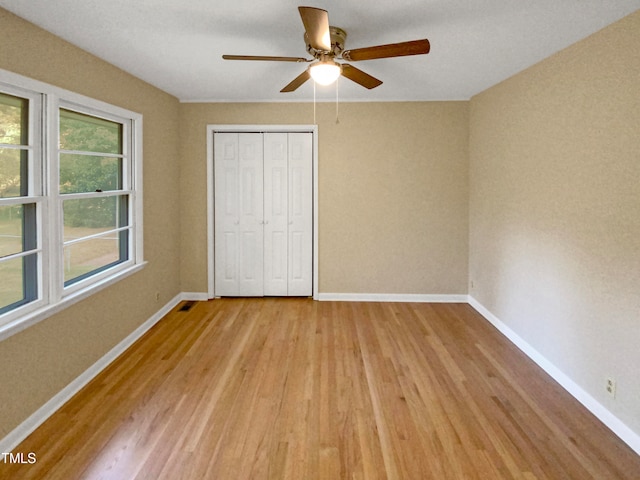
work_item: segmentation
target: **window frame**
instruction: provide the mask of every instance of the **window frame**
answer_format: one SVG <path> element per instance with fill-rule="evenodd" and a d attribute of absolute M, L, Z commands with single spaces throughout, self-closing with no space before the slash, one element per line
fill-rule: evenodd
<path fill-rule="evenodd" d="M 37 298 L 15 308 L 0 314 L 0 341 L 48 317 L 114 283 L 142 269 L 146 263 L 143 254 L 143 237 L 142 146 L 143 118 L 141 114 L 10 72 L 0 69 L 0 91 L 7 94 L 29 99 L 29 161 L 29 196 L 0 199 L 0 205 L 36 203 L 36 229 L 38 253 L 37 271 Z M 123 124 L 123 146 L 122 189 L 111 191 L 105 196 L 126 197 L 128 221 L 127 232 L 127 258 L 123 261 L 100 269 L 89 275 L 65 286 L 64 273 L 63 198 L 70 199 L 70 194 L 60 194 L 59 189 L 59 117 L 61 108 Z"/>
<path fill-rule="evenodd" d="M 29 254 L 36 254 L 35 270 L 36 282 L 36 296 L 34 300 L 25 299 L 6 306 L 12 308 L 0 313 L 0 320 L 14 311 L 32 308 L 41 308 L 45 303 L 48 293 L 43 277 L 43 258 L 47 256 L 43 240 L 42 221 L 44 217 L 43 212 L 45 205 L 43 173 L 42 162 L 36 160 L 42 156 L 42 145 L 40 141 L 42 134 L 42 96 L 36 92 L 17 86 L 0 84 L 0 91 L 5 94 L 28 100 L 28 116 L 27 129 L 28 139 L 26 145 L 15 145 L 15 150 L 27 152 L 27 179 L 21 179 L 21 190 L 23 180 L 26 180 L 26 195 L 22 195 L 0 199 L 0 206 L 35 205 L 35 248 L 26 251 L 24 250 L 7 256 L 3 261 L 9 261 L 19 258 L 25 259 Z M 23 246 L 24 244 L 25 226 L 23 222 Z M 4 144 L 2 148 L 13 148 Z M 26 282 L 25 277 L 22 282 Z"/>
<path fill-rule="evenodd" d="M 132 242 L 134 228 L 132 220 L 133 216 L 133 208 L 136 202 L 132 201 L 133 189 L 133 180 L 136 176 L 133 172 L 133 147 L 131 139 L 132 121 L 127 118 L 73 103 L 59 99 L 56 110 L 57 116 L 62 109 L 122 124 L 123 129 L 122 136 L 122 154 L 114 155 L 122 158 L 122 188 L 118 190 L 99 192 L 59 193 L 59 187 L 60 155 L 68 150 L 60 149 L 58 140 L 59 132 L 55 135 L 55 147 L 56 155 L 52 156 L 52 170 L 55 171 L 56 181 L 52 183 L 52 188 L 55 184 L 55 202 L 60 211 L 60 226 L 64 229 L 63 212 L 64 200 L 114 197 L 119 198 L 125 195 L 129 200 L 126 205 L 128 222 L 127 233 L 129 258 L 125 261 L 90 272 L 83 276 L 76 278 L 73 282 L 68 284 L 64 279 L 64 267 L 60 271 L 62 277 L 57 284 L 62 286 L 62 297 L 68 295 L 83 288 L 97 279 L 101 279 L 110 276 L 114 269 L 125 268 L 131 265 L 135 256 L 135 242 Z M 69 243 L 64 240 L 64 235 L 61 230 L 60 237 L 62 244 L 64 261 L 64 246 Z M 116 226 L 115 230 L 122 231 Z"/>

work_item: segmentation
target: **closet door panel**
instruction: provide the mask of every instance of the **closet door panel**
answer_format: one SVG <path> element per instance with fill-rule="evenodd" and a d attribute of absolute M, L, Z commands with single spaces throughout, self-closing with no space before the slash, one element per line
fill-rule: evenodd
<path fill-rule="evenodd" d="M 239 207 L 238 133 L 216 133 L 214 139 L 215 168 L 214 173 L 215 203 L 215 235 L 214 250 L 216 295 L 233 296 L 239 295 L 239 252 L 238 248 L 239 238 Z"/>
<path fill-rule="evenodd" d="M 312 137 L 312 133 L 288 133 L 288 140 L 289 149 L 288 168 L 288 296 L 308 296 L 312 295 L 313 262 L 312 258 L 313 232 L 313 210 Z"/>
<path fill-rule="evenodd" d="M 286 133 L 264 133 L 264 212 L 265 218 L 264 233 L 265 237 L 264 248 L 265 255 L 264 262 L 265 295 L 272 296 L 288 296 L 288 263 L 287 259 L 288 203 L 288 138 Z"/>
<path fill-rule="evenodd" d="M 263 245 L 264 241 L 263 232 L 263 145 L 262 134 L 256 133 L 239 133 L 239 150 L 239 212 L 239 291 L 238 295 L 245 296 L 264 296 L 263 267 Z"/>

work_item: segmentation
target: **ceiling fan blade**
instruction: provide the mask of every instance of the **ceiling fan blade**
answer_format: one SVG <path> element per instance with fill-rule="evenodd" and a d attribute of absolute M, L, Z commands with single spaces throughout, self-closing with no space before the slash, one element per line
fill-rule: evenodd
<path fill-rule="evenodd" d="M 328 11 L 319 8 L 302 6 L 298 7 L 301 18 L 305 28 L 307 40 L 313 49 L 327 52 L 331 51 L 331 42 L 329 26 Z"/>
<path fill-rule="evenodd" d="M 357 61 L 374 59 L 395 57 L 425 54 L 429 53 L 430 49 L 430 42 L 426 39 L 412 41 L 368 47 L 352 50 L 347 50 L 342 53 L 342 58 L 348 61 Z"/>
<path fill-rule="evenodd" d="M 226 60 L 247 60 L 270 61 L 298 62 L 307 62 L 312 61 L 301 57 L 291 57 L 269 56 L 259 56 L 237 55 L 222 55 L 222 58 Z"/>
<path fill-rule="evenodd" d="M 293 92 L 310 78 L 310 75 L 308 69 L 306 69 L 298 76 L 280 91 L 282 93 Z"/>
<path fill-rule="evenodd" d="M 372 89 L 382 84 L 383 82 L 376 78 L 362 71 L 357 68 L 347 64 L 342 64 L 342 76 L 343 76 L 355 82 L 368 89 Z"/>

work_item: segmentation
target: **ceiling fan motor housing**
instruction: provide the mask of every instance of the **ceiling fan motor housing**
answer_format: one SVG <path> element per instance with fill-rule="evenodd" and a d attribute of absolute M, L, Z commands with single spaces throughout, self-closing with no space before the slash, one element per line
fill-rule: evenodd
<path fill-rule="evenodd" d="M 338 57 L 344 49 L 346 42 L 347 35 L 346 31 L 338 27 L 330 26 L 331 51 L 327 52 L 315 49 L 310 45 L 306 31 L 304 37 L 307 52 L 316 59 L 322 56 L 326 56 L 327 54 L 332 57 Z"/>

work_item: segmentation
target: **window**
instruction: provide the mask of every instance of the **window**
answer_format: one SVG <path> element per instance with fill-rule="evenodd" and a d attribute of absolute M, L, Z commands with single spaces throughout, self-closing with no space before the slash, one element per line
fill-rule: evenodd
<path fill-rule="evenodd" d="M 38 266 L 41 250 L 38 245 L 39 234 L 37 220 L 39 186 L 34 166 L 35 107 L 36 98 L 20 97 L 12 94 L 0 92 L 0 315 L 37 299 L 39 295 L 39 277 Z"/>
<path fill-rule="evenodd" d="M 120 263 L 127 261 L 130 229 L 128 210 L 130 190 L 125 190 L 124 179 L 124 169 L 129 170 L 129 155 L 125 154 L 123 143 L 124 124 L 61 108 L 59 112 L 59 188 L 63 225 L 64 286 L 71 285 Z"/>
<path fill-rule="evenodd" d="M 141 143 L 142 119 L 140 115 L 0 70 L 0 338 L 25 323 L 32 323 L 140 268 L 142 264 Z"/>

